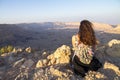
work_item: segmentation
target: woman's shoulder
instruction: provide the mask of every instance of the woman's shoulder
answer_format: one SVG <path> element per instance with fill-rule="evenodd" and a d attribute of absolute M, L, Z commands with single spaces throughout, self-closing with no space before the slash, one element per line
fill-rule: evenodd
<path fill-rule="evenodd" d="M 76 37 L 75 33 L 72 37 L 72 39 Z"/>
<path fill-rule="evenodd" d="M 78 41 L 80 43 L 81 42 L 80 39 L 79 34 L 76 34 L 72 36 L 72 40 L 74 41 Z"/>

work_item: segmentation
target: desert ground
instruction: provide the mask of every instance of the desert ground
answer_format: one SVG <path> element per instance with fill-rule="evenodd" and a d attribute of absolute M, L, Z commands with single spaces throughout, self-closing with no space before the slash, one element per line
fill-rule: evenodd
<path fill-rule="evenodd" d="M 109 24 L 93 22 L 93 27 L 95 31 L 96 36 L 99 41 L 99 43 L 96 50 L 96 57 L 102 62 L 103 66 L 103 68 L 102 68 L 96 72 L 95 72 L 89 71 L 91 72 L 87 73 L 85 78 L 81 78 L 80 76 L 76 76 L 69 66 L 68 56 L 67 55 L 68 59 L 65 60 L 68 62 L 62 61 L 64 62 L 58 62 L 60 64 L 55 64 L 58 63 L 52 60 L 54 59 L 49 58 L 50 55 L 58 53 L 58 54 L 61 52 L 57 52 L 57 49 L 64 45 L 69 46 L 66 48 L 65 46 L 65 50 L 71 53 L 69 49 L 69 48 L 72 49 L 71 39 L 73 35 L 77 33 L 79 28 L 79 22 L 44 22 L 42 23 L 31 23 L 11 24 L 0 24 L 0 47 L 5 47 L 3 46 L 11 45 L 15 47 L 16 48 L 24 49 L 20 52 L 14 51 L 10 53 L 4 53 L 4 54 L 0 56 L 1 61 L 5 62 L 4 63 L 4 64 L 0 66 L 0 80 L 51 80 L 100 80 L 120 80 L 120 25 L 109 25 Z M 29 51 L 31 52 L 23 51 L 28 47 L 30 47 L 30 51 L 31 49 L 35 52 Z M 37 65 L 38 63 L 41 64 L 39 68 Z M 54 63 L 52 63 L 48 64 L 50 60 Z M 42 63 L 46 62 L 46 64 L 42 65 Z M 62 66 L 60 63 L 64 63 Z M 70 54 L 68 53 L 68 55 L 72 55 Z M 112 47 L 109 46 L 112 45 Z M 66 56 L 65 54 L 64 57 Z"/>

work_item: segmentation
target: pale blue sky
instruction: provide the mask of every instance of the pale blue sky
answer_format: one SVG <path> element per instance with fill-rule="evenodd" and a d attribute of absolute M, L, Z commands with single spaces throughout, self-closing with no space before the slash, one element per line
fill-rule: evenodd
<path fill-rule="evenodd" d="M 21 23 L 28 22 L 26 23 L 33 22 L 57 22 L 55 21 L 62 22 L 78 22 L 84 19 L 87 19 L 94 22 L 98 22 L 112 24 L 120 24 L 120 0 L 0 0 L 0 23 Z"/>

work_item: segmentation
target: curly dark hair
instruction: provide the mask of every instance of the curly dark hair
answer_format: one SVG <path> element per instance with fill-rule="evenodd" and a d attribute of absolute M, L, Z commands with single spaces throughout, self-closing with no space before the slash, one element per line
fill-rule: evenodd
<path fill-rule="evenodd" d="M 84 21 L 81 21 L 79 28 L 79 33 L 78 31 L 79 37 L 81 42 L 83 42 L 83 44 L 87 45 L 92 46 L 97 44 L 96 40 L 95 33 L 92 27 L 93 25 L 90 21 L 86 20 L 82 20 Z"/>

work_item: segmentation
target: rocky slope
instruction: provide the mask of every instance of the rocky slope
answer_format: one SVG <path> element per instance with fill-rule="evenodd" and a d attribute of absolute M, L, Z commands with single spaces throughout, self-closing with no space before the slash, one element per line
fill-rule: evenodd
<path fill-rule="evenodd" d="M 0 24 L 0 47 L 5 47 L 3 46 L 11 45 L 17 47 L 15 46 L 26 47 L 31 46 L 32 48 L 36 48 L 40 50 L 44 50 L 44 49 L 52 51 L 56 49 L 58 47 L 64 44 L 70 46 L 71 46 L 71 39 L 72 35 L 76 34 L 78 32 L 79 24 L 81 23 L 77 22 L 45 22 L 43 23 L 34 23 L 12 24 Z M 93 23 L 97 38 L 100 40 L 101 44 L 107 43 L 109 41 L 113 39 L 117 39 L 120 40 L 120 29 L 118 24 L 118 26 L 108 25 L 110 24 L 96 23 L 95 22 Z M 52 47 L 50 46 L 53 45 Z"/>
<path fill-rule="evenodd" d="M 63 45 L 55 50 L 55 51 L 50 52 L 48 51 L 31 51 L 33 50 L 29 47 L 25 49 L 17 48 L 12 51 L 13 52 L 8 53 L 4 53 L 0 58 L 0 79 L 3 80 L 120 80 L 120 40 L 112 40 L 105 45 L 103 45 L 99 46 L 96 51 L 96 55 L 95 56 L 102 62 L 103 66 L 102 68 L 95 72 L 96 71 L 89 71 L 84 78 L 81 77 L 75 74 L 70 66 L 70 60 L 73 53 L 72 52 L 72 48 L 66 45 Z M 114 54 L 116 55 L 113 55 Z"/>

